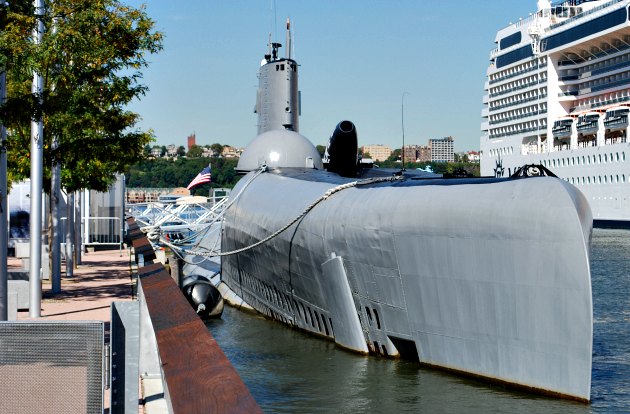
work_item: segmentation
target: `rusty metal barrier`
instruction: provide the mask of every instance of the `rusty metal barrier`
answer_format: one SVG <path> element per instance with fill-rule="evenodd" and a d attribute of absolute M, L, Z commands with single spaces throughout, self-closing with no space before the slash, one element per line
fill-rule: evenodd
<path fill-rule="evenodd" d="M 207 328 L 186 300 L 175 282 L 160 262 L 138 267 L 141 325 L 143 318 L 143 311 L 147 313 L 154 336 L 144 343 L 155 343 L 157 350 L 157 362 L 164 386 L 164 397 L 171 413 L 203 413 L 214 412 L 247 413 L 262 413 L 248 389 Z M 143 362 L 143 350 L 141 349 L 141 373 Z M 141 348 L 143 347 L 143 334 L 141 330 Z M 133 222 L 128 219 L 128 223 L 133 229 Z M 146 245 L 140 241 L 139 246 Z"/>

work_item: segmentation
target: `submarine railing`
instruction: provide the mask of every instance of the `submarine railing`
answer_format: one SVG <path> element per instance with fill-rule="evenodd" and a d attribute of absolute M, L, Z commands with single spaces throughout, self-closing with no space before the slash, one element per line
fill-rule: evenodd
<path fill-rule="evenodd" d="M 139 343 L 139 354 L 137 360 L 137 367 L 144 390 L 145 413 L 159 412 L 182 413 L 228 412 L 239 413 L 257 413 L 262 412 L 242 380 L 204 324 L 184 297 L 175 281 L 161 263 L 152 263 L 156 258 L 155 251 L 133 218 L 128 218 L 127 240 L 133 247 L 135 258 L 132 268 L 137 268 L 139 329 L 135 335 Z M 112 413 L 132 411 L 120 410 L 125 404 L 118 392 L 113 392 L 133 383 L 133 376 L 125 376 L 127 385 L 112 380 Z M 117 350 L 126 348 L 124 344 L 112 349 L 112 371 L 112 377 L 122 360 L 114 361 L 115 357 L 123 358 Z M 117 335 L 114 314 L 112 314 L 112 344 Z M 122 335 L 133 334 L 129 329 L 125 328 Z"/>

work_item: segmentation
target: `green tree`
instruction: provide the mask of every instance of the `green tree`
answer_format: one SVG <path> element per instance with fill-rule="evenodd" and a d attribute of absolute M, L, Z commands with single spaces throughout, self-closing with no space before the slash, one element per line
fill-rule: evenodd
<path fill-rule="evenodd" d="M 213 152 L 213 157 L 217 157 L 221 155 L 223 150 L 223 148 L 224 146 L 218 143 L 215 143 L 210 146 Z"/>
<path fill-rule="evenodd" d="M 186 154 L 185 147 L 183 146 L 179 146 L 177 149 L 177 156 L 180 157 L 185 156 Z"/>
<path fill-rule="evenodd" d="M 200 146 L 196 145 L 192 145 L 187 154 L 187 157 L 192 158 L 198 158 L 202 157 L 203 153 L 203 148 Z"/>
<path fill-rule="evenodd" d="M 49 189 L 50 169 L 54 160 L 61 165 L 62 186 L 71 191 L 90 189 L 105 191 L 115 178 L 115 173 L 124 172 L 129 166 L 142 158 L 143 150 L 153 137 L 151 131 L 143 131 L 137 128 L 138 115 L 125 109 L 127 104 L 146 93 L 147 87 L 140 83 L 142 75 L 141 70 L 147 66 L 146 55 L 162 49 L 162 34 L 153 30 L 154 23 L 147 15 L 143 6 L 138 9 L 127 6 L 117 0 L 62 0 L 48 1 L 42 18 L 45 28 L 42 43 L 32 43 L 31 34 L 36 22 L 31 0 L 17 0 L 0 3 L 6 18 L 4 30 L 0 34 L 0 64 L 7 68 L 7 102 L 0 110 L 0 117 L 8 130 L 7 152 L 11 179 L 18 180 L 30 176 L 30 121 L 42 116 L 44 124 L 44 172 L 45 188 Z M 44 78 L 43 97 L 36 96 L 30 91 L 34 71 Z M 58 147 L 54 150 L 51 145 L 53 136 L 58 140 Z"/>

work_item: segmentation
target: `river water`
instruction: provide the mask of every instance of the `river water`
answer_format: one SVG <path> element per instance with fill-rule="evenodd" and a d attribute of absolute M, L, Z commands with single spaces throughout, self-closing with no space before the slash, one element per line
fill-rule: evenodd
<path fill-rule="evenodd" d="M 584 404 L 507 390 L 501 387 L 422 367 L 412 362 L 360 356 L 341 350 L 332 343 L 291 329 L 277 323 L 227 307 L 221 320 L 208 322 L 208 328 L 239 373 L 263 411 L 270 413 L 353 412 L 500 413 L 630 413 L 630 231 L 594 229 L 591 262 L 594 310 L 594 333 L 591 405 Z"/>

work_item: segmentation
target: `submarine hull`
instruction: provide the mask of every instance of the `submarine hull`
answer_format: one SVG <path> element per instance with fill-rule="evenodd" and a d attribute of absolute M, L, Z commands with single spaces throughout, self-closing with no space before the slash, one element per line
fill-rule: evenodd
<path fill-rule="evenodd" d="M 359 182 L 322 199 L 327 191 L 353 181 L 321 170 L 286 168 L 257 175 L 249 172 L 231 193 L 237 195 L 223 219 L 222 252 L 242 249 L 264 239 L 298 218 L 287 230 L 256 247 L 221 258 L 221 280 L 259 312 L 287 324 L 333 340 L 341 346 L 359 352 L 416 359 L 422 363 L 556 395 L 587 401 L 590 397 L 592 346 L 592 301 L 589 259 L 592 216 L 587 202 L 579 190 L 558 178 L 544 177 L 517 179 L 402 179 L 384 183 Z"/>

